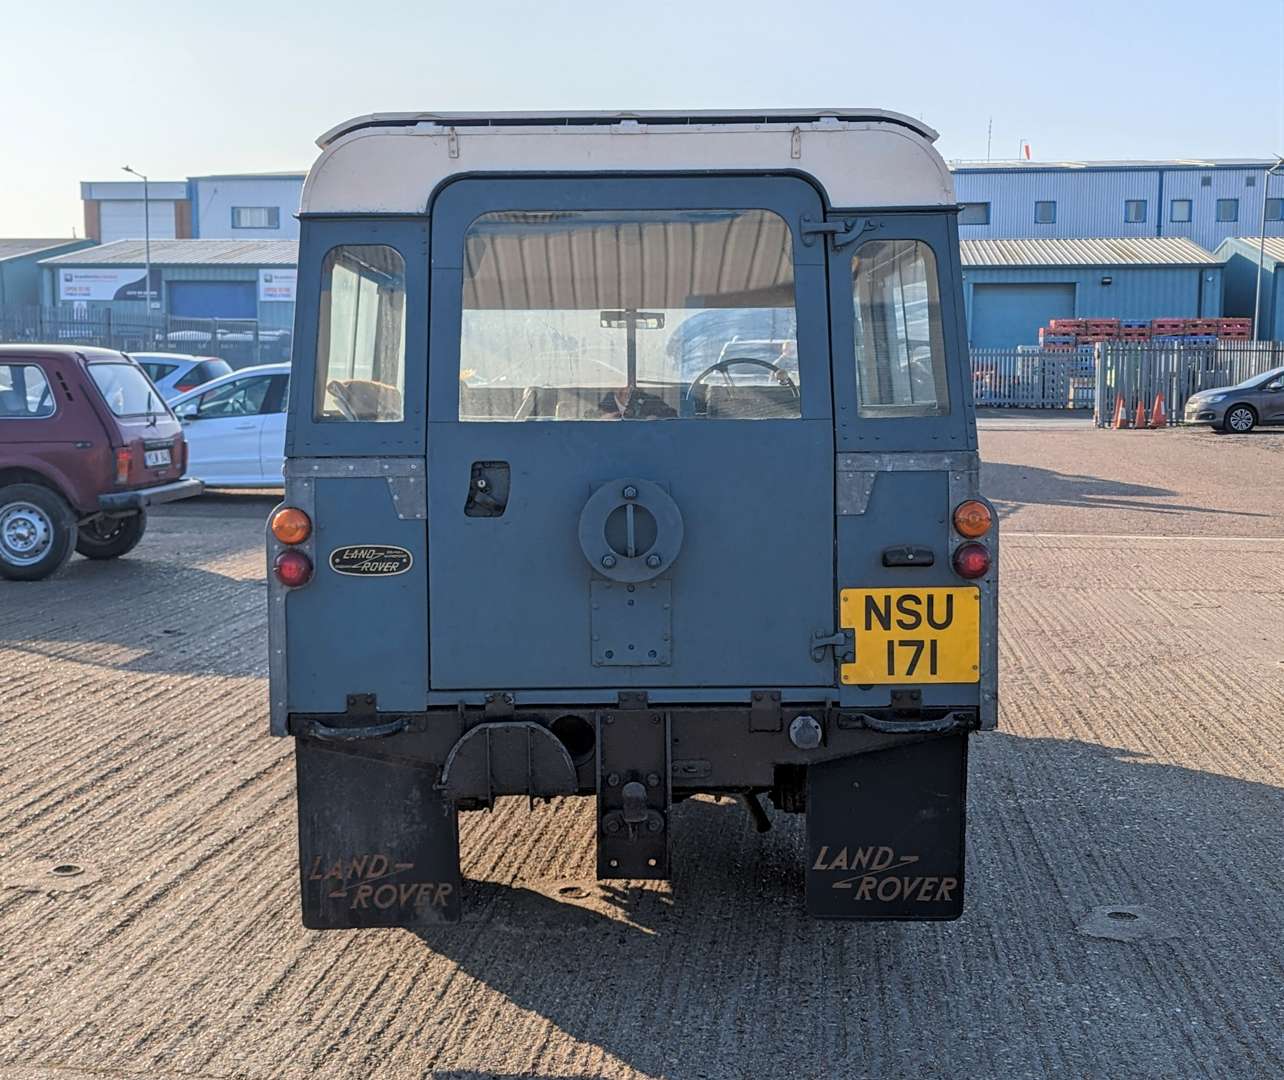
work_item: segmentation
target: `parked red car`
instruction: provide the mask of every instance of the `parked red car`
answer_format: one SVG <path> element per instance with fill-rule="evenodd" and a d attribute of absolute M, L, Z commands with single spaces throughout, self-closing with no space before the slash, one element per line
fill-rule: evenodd
<path fill-rule="evenodd" d="M 186 446 L 179 423 L 138 364 L 119 352 L 96 348 L 50 345 L 0 345 L 0 576 L 16 580 L 38 580 L 62 567 L 74 550 L 91 559 L 115 558 L 131 550 L 144 535 L 147 506 L 200 494 L 204 486 L 199 480 L 182 478 L 186 465 Z"/>

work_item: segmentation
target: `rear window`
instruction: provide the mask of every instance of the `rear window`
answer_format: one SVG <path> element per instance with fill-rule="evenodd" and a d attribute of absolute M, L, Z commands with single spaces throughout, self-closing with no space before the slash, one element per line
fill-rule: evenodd
<path fill-rule="evenodd" d="M 950 412 L 936 261 L 930 246 L 915 240 L 868 241 L 858 249 L 852 263 L 856 363 L 859 415 L 868 417 L 944 416 Z"/>
<path fill-rule="evenodd" d="M 323 261 L 317 362 L 320 369 L 316 384 L 315 419 L 343 421 L 396 422 L 403 419 L 405 310 L 405 262 L 397 250 L 385 245 L 345 245 L 330 250 Z"/>
<path fill-rule="evenodd" d="M 782 217 L 766 209 L 721 210 L 535 211 L 489 213 L 476 219 L 466 232 L 460 358 L 460 419 L 469 421 L 693 419 L 787 419 L 801 416 L 791 231 Z"/>
<path fill-rule="evenodd" d="M 182 377 L 181 381 L 192 386 L 198 386 L 232 372 L 232 368 L 226 361 L 215 359 L 202 361 L 196 364 Z"/>
<path fill-rule="evenodd" d="M 54 398 L 48 382 L 41 368 L 35 365 L 0 364 L 0 419 L 26 419 L 47 417 L 55 412 Z"/>
<path fill-rule="evenodd" d="M 143 361 L 138 362 L 144 371 L 153 382 L 159 381 L 177 369 L 178 364 Z"/>
<path fill-rule="evenodd" d="M 152 412 L 164 412 L 165 408 L 155 389 L 140 369 L 130 364 L 116 363 L 94 363 L 89 366 L 89 373 L 115 416 L 143 415 Z"/>

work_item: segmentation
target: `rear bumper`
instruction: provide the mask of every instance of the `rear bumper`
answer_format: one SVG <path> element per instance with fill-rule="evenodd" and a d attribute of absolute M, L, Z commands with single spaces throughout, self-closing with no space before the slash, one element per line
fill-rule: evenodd
<path fill-rule="evenodd" d="M 201 494 L 205 488 L 203 482 L 194 478 L 185 478 L 173 482 L 146 488 L 100 494 L 98 501 L 99 509 L 112 512 L 139 509 L 152 505 L 170 502 L 195 496 Z"/>

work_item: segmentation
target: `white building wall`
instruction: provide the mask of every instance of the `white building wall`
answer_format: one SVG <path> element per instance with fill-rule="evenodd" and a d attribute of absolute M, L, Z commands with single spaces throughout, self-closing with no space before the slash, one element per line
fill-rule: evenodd
<path fill-rule="evenodd" d="M 300 174 L 287 176 L 220 176 L 192 178 L 191 191 L 193 207 L 193 230 L 196 237 L 204 239 L 298 239 L 299 233 L 297 215 L 304 176 Z M 234 225 L 233 210 L 238 207 L 274 209 L 276 217 L 276 226 L 263 228 L 239 228 Z"/>

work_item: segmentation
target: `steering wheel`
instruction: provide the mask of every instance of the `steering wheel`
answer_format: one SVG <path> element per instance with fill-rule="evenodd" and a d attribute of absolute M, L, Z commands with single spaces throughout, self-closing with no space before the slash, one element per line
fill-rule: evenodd
<path fill-rule="evenodd" d="M 326 387 L 334 401 L 337 409 L 345 419 L 354 422 L 359 422 L 359 418 L 347 397 L 346 389 L 339 380 L 332 380 Z"/>
<path fill-rule="evenodd" d="M 767 369 L 775 382 L 788 388 L 795 402 L 800 399 L 799 389 L 788 373 L 775 363 L 756 357 L 734 357 L 721 360 L 709 366 L 693 380 L 685 396 L 687 400 L 691 400 L 697 386 L 707 381 L 709 377 L 716 373 L 721 374 L 732 397 L 739 388 L 730 377 L 728 370 L 733 364 L 750 365 Z"/>

